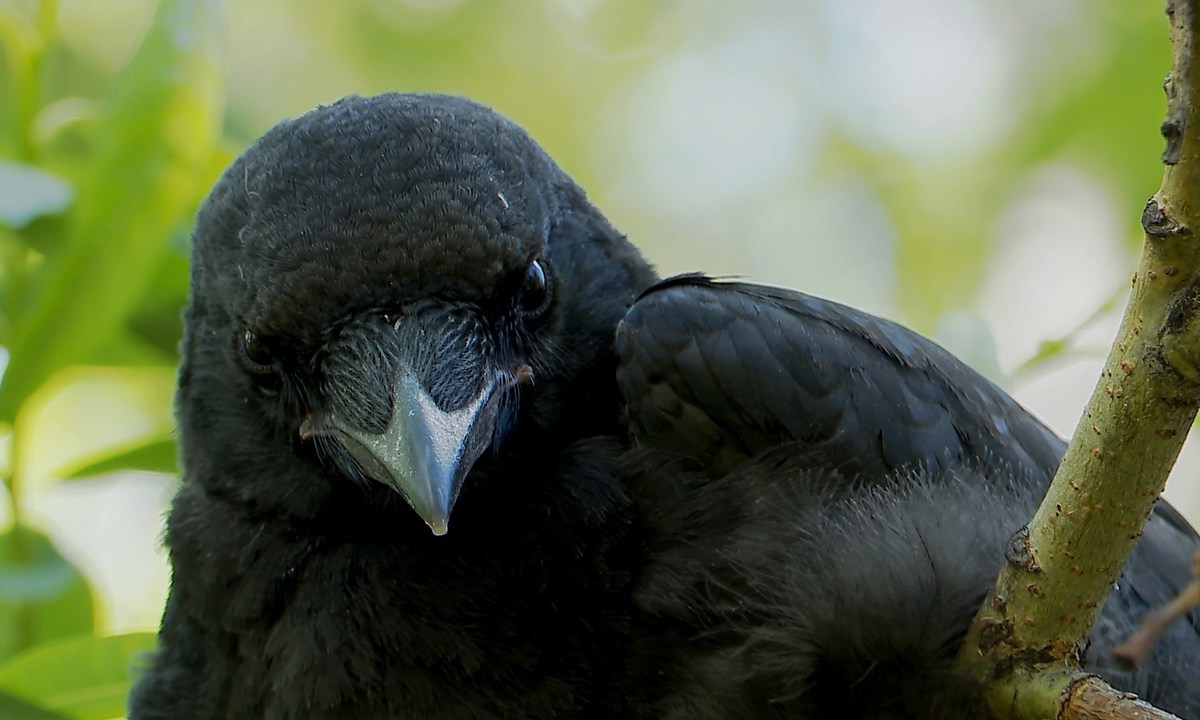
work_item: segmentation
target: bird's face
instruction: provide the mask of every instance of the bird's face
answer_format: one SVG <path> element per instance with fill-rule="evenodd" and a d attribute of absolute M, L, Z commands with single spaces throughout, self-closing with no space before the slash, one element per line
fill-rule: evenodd
<path fill-rule="evenodd" d="M 202 358 L 226 368 L 202 381 L 181 382 L 180 415 L 217 408 L 262 445 L 333 470 L 336 478 L 383 483 L 399 491 L 435 534 L 443 534 L 465 476 L 486 451 L 498 450 L 535 408 L 539 382 L 570 385 L 578 367 L 589 367 L 606 348 L 620 315 L 652 275 L 640 258 L 587 204 L 581 193 L 521 130 L 496 114 L 455 97 L 390 96 L 350 99 L 274 128 L 229 169 L 200 213 L 195 238 L 193 285 L 183 377 L 193 375 Z"/>
<path fill-rule="evenodd" d="M 351 310 L 345 318 L 330 325 L 317 343 L 301 350 L 276 349 L 251 326 L 241 332 L 238 351 L 245 366 L 268 386 L 290 385 L 294 396 L 280 406 L 283 421 L 345 475 L 382 482 L 400 492 L 436 535 L 446 533 L 451 510 L 467 473 L 487 448 L 500 445 L 520 414 L 522 390 L 534 380 L 534 365 L 542 366 L 538 336 L 542 318 L 554 305 L 547 259 L 532 257 L 509 277 L 498 278 L 491 296 L 470 301 L 433 297 L 398 299 L 383 306 Z"/>

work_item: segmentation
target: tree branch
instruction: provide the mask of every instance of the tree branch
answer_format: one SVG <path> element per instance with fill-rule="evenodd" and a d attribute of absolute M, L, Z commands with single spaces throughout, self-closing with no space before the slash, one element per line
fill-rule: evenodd
<path fill-rule="evenodd" d="M 1049 491 L 1032 521 L 1010 541 L 1006 564 L 993 591 L 976 618 L 957 660 L 964 675 L 985 689 L 984 702 L 996 717 L 1161 717 L 1077 670 L 1092 626 L 1143 529 L 1200 406 L 1200 250 L 1194 232 L 1200 225 L 1200 123 L 1190 122 L 1200 85 L 1192 55 L 1196 15 L 1192 0 L 1170 0 L 1167 13 L 1171 21 L 1173 66 L 1165 84 L 1169 111 L 1161 130 L 1166 140 L 1164 184 L 1143 210 L 1144 248 L 1123 321 L 1100 378 Z M 1109 714 L 1067 714 L 1076 703 L 1101 699 Z"/>
<path fill-rule="evenodd" d="M 1057 669 L 1019 670 L 1005 676 L 989 687 L 985 701 L 993 718 L 1053 718 L 1060 720 L 1181 720 L 1175 716 L 1152 706 L 1132 695 L 1114 689 L 1095 676 L 1079 673 L 1058 665 Z"/>

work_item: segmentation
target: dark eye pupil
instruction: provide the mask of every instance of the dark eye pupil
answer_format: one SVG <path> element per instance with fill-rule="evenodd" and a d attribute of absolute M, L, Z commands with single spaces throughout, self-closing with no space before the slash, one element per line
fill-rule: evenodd
<path fill-rule="evenodd" d="M 539 262 L 535 260 L 529 267 L 524 278 L 520 300 L 521 309 L 527 312 L 534 312 L 542 308 L 547 298 L 547 280 L 544 270 Z"/>
<path fill-rule="evenodd" d="M 245 355 L 248 360 L 255 365 L 266 367 L 272 365 L 274 360 L 269 350 L 261 340 L 252 331 L 246 330 L 243 336 L 242 348 Z"/>

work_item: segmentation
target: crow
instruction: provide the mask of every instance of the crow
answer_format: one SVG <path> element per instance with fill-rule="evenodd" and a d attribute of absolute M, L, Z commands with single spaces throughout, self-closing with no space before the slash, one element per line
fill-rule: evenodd
<path fill-rule="evenodd" d="M 1004 543 L 1032 514 L 1064 450 L 1064 443 L 1009 396 L 935 344 L 893 323 L 798 292 L 687 275 L 663 280 L 523 129 L 487 108 L 456 96 L 389 94 L 344 99 L 273 127 L 226 171 L 198 213 L 176 405 L 183 476 L 164 534 L 174 572 L 157 646 L 130 698 L 131 719 L 638 718 L 961 718 L 967 689 L 949 672 L 953 654 L 1002 564 Z M 1161 502 L 1092 636 L 1088 668 L 1178 714 L 1200 712 L 1200 628 L 1194 623 L 1175 626 L 1138 671 L 1107 659 L 1145 610 L 1165 602 L 1187 583 L 1198 536 L 1172 508 Z"/>

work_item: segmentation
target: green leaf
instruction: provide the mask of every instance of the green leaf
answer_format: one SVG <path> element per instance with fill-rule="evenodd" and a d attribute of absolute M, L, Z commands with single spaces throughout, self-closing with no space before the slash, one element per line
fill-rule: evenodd
<path fill-rule="evenodd" d="M 84 364 L 97 366 L 128 367 L 175 368 L 178 364 L 178 354 L 174 349 L 168 351 L 147 340 L 142 334 L 131 328 L 118 330 L 113 333 L 85 359 Z"/>
<path fill-rule="evenodd" d="M 94 624 L 94 603 L 91 590 L 82 576 L 57 550 L 45 535 L 26 527 L 19 527 L 0 535 L 0 618 L 0 658 L 5 658 L 20 650 L 44 641 L 92 631 Z"/>
<path fill-rule="evenodd" d="M 67 233 L 66 229 L 70 223 L 70 210 L 65 213 L 56 213 L 39 215 L 33 218 L 20 229 L 19 237 L 25 246 L 47 257 L 54 255 L 62 247 Z M 31 303 L 26 302 L 23 306 L 11 308 L 13 313 L 25 312 Z M 22 268 L 27 267 L 29 263 L 23 263 Z"/>
<path fill-rule="evenodd" d="M 187 239 L 191 229 L 190 224 L 186 229 L 176 234 L 177 247 L 165 257 L 143 299 L 133 311 L 128 320 L 129 329 L 134 336 L 176 361 L 183 332 L 182 311 L 186 304 L 190 282 L 190 244 Z"/>
<path fill-rule="evenodd" d="M 220 127 L 222 83 L 216 60 L 221 42 L 221 7 L 217 0 L 162 0 L 149 32 L 119 80 L 100 125 L 96 159 L 77 187 L 78 196 L 63 249 L 49 261 L 38 301 L 28 315 L 14 322 L 9 364 L 0 388 L 0 420 L 12 421 L 23 401 L 57 370 L 85 358 L 121 325 L 146 291 L 170 247 L 172 232 L 194 209 L 204 194 Z"/>
<path fill-rule="evenodd" d="M 127 698 L 134 678 L 134 668 L 143 662 L 141 657 L 155 648 L 155 637 L 151 632 L 102 637 L 85 635 L 60 640 L 33 648 L 0 665 L 0 691 L 62 717 L 74 720 L 107 720 L 125 715 Z"/>
<path fill-rule="evenodd" d="M 1034 100 L 1030 105 L 1035 109 L 1004 149 L 1009 162 L 1026 167 L 1046 162 L 1075 164 L 1098 175 L 1115 195 L 1115 207 L 1134 208 L 1143 206 L 1147 189 L 1158 188 L 1164 168 L 1157 159 L 1164 147 L 1160 133 L 1149 131 L 1162 123 L 1164 110 L 1161 75 L 1170 65 L 1170 44 L 1163 41 L 1161 11 L 1149 4 L 1118 2 L 1101 3 L 1109 28 L 1117 31 L 1106 34 L 1109 44 L 1078 76 L 1029 89 L 1031 100 L 1041 93 L 1050 99 L 1042 112 L 1035 112 L 1041 103 Z M 1140 248 L 1143 236 L 1135 215 L 1131 213 L 1128 238 Z"/>
<path fill-rule="evenodd" d="M 26 701 L 0 691 L 0 718 L 7 720 L 68 720 L 65 716 L 42 709 Z"/>
<path fill-rule="evenodd" d="M 0 222 L 15 228 L 23 228 L 38 216 L 60 213 L 69 206 L 72 198 L 72 190 L 66 182 L 59 178 L 29 165 L 0 161 Z"/>
<path fill-rule="evenodd" d="M 133 470 L 173 474 L 178 472 L 176 457 L 177 447 L 174 438 L 158 438 L 129 447 L 116 448 L 97 457 L 88 458 L 78 466 L 70 469 L 61 477 L 65 480 L 77 479 L 125 470 Z"/>
<path fill-rule="evenodd" d="M 20 88 L 29 82 L 34 57 L 41 43 L 36 29 L 16 7 L 10 7 L 6 4 L 0 7 L 0 50 L 3 54 L 3 60 L 0 64 L 0 89 L 9 91 L 0 100 L 0 151 L 7 155 L 16 154 L 19 143 L 17 128 L 20 102 Z"/>
<path fill-rule="evenodd" d="M 29 558 L 19 562 L 0 560 L 0 601 L 21 602 L 39 602 L 64 594 L 78 577 L 78 573 L 73 566 L 60 555 L 48 544 L 40 544 L 35 548 L 31 549 Z"/>

